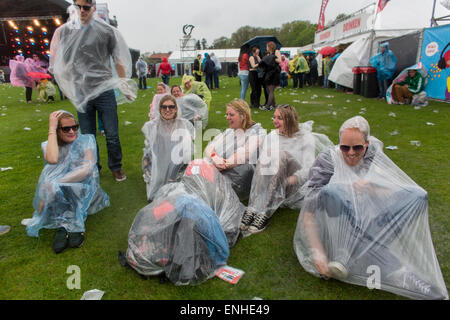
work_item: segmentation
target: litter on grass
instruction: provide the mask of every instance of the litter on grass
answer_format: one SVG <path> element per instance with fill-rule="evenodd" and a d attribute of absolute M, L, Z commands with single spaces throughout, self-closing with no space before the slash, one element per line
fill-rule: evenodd
<path fill-rule="evenodd" d="M 434 126 L 435 124 L 431 122 L 430 122 L 425 123 L 429 126 Z"/>
<path fill-rule="evenodd" d="M 390 111 L 389 116 L 394 117 L 396 117 L 396 114 L 392 112 L 391 113 Z"/>
<path fill-rule="evenodd" d="M 25 127 L 24 130 L 29 131 L 31 131 L 31 128 Z"/>
<path fill-rule="evenodd" d="M 391 136 L 396 135 L 397 135 L 399 134 L 398 130 L 394 130 L 394 131 L 389 133 Z"/>
<path fill-rule="evenodd" d="M 396 146 L 389 146 L 387 147 L 386 148 L 386 149 L 391 150 L 398 150 L 398 147 Z"/>
<path fill-rule="evenodd" d="M 93 290 L 86 291 L 83 295 L 80 300 L 101 300 L 105 292 L 97 289 L 93 289 Z"/>
<path fill-rule="evenodd" d="M 13 168 L 12 167 L 8 167 L 6 168 L 0 168 L 1 172 L 9 170 L 13 170 Z"/>
<path fill-rule="evenodd" d="M 233 284 L 237 284 L 237 283 L 245 273 L 243 270 L 238 269 L 228 266 L 224 266 L 215 271 L 215 275 L 221 279 L 225 281 L 229 282 Z"/>
<path fill-rule="evenodd" d="M 417 147 L 421 146 L 421 142 L 420 141 L 412 140 L 414 141 L 410 141 L 410 144 L 414 146 L 419 146 Z"/>
<path fill-rule="evenodd" d="M 125 122 L 126 127 L 127 126 L 132 124 L 132 122 L 126 121 Z"/>

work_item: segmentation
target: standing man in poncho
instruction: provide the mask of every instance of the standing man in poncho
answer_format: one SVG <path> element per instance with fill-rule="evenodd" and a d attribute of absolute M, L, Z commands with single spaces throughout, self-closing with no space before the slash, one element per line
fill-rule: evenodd
<path fill-rule="evenodd" d="M 377 76 L 379 88 L 379 95 L 378 99 L 381 100 L 385 99 L 387 89 L 390 85 L 392 83 L 392 79 L 395 72 L 396 68 L 397 59 L 394 54 L 389 48 L 389 43 L 385 42 L 380 45 L 380 52 L 376 55 L 370 59 L 370 63 L 373 67 L 377 69 Z"/>
<path fill-rule="evenodd" d="M 80 127 L 83 134 L 96 134 L 96 117 L 97 113 L 104 126 L 108 156 L 108 165 L 116 181 L 125 181 L 126 176 L 122 169 L 122 151 L 119 136 L 118 126 L 117 103 L 134 101 L 137 93 L 137 85 L 131 78 L 132 63 L 129 49 L 119 31 L 102 20 L 96 15 L 96 0 L 75 0 L 73 5 L 69 7 L 70 19 L 56 30 L 51 42 L 51 50 L 50 69 L 64 94 L 68 97 L 77 109 Z M 101 168 L 100 163 L 99 152 L 97 152 L 97 167 Z"/>

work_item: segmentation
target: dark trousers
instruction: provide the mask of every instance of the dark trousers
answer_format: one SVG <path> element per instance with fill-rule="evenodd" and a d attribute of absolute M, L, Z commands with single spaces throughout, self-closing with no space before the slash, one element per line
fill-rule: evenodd
<path fill-rule="evenodd" d="M 195 81 L 201 82 L 201 80 L 202 76 L 196 73 L 194 73 Z"/>
<path fill-rule="evenodd" d="M 293 81 L 293 88 L 297 88 L 298 87 L 299 77 L 299 73 L 293 73 L 291 74 Z"/>
<path fill-rule="evenodd" d="M 213 89 L 213 79 L 214 73 L 206 73 L 205 76 L 205 83 L 206 83 L 208 88 L 211 89 Z"/>
<path fill-rule="evenodd" d="M 97 124 L 96 117 L 98 112 L 99 118 L 103 124 L 106 138 L 106 143 L 108 154 L 108 166 L 111 171 L 116 171 L 122 168 L 122 151 L 119 136 L 117 106 L 115 95 L 112 89 L 101 94 L 95 99 L 88 101 L 85 113 L 77 112 L 81 131 L 84 134 L 92 134 L 96 137 L 96 128 Z M 101 169 L 100 160 L 100 156 L 97 143 L 97 166 Z"/>
<path fill-rule="evenodd" d="M 25 87 L 26 93 L 26 98 L 27 102 L 30 101 L 32 101 L 32 95 L 33 89 L 30 87 Z"/>
<path fill-rule="evenodd" d="M 144 89 L 144 91 L 147 87 L 146 78 L 146 76 L 140 76 L 139 79 L 139 89 Z"/>
<path fill-rule="evenodd" d="M 168 74 L 163 74 L 162 76 L 162 80 L 164 84 L 169 85 L 170 79 L 170 75 Z"/>
<path fill-rule="evenodd" d="M 305 73 L 300 73 L 299 72 L 298 77 L 299 88 L 303 88 L 304 87 L 305 77 Z"/>
<path fill-rule="evenodd" d="M 214 87 L 217 89 L 219 89 L 219 78 L 220 70 L 215 70 L 214 73 Z"/>
<path fill-rule="evenodd" d="M 251 92 L 250 97 L 251 105 L 249 105 L 253 108 L 259 108 L 260 104 L 260 99 L 262 91 L 262 79 L 258 78 L 258 75 L 256 71 L 250 71 L 249 74 L 249 81 L 251 88 Z"/>

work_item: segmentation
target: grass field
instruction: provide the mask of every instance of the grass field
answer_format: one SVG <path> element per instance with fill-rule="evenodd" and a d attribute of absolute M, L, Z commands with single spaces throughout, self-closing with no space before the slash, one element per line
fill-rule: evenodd
<path fill-rule="evenodd" d="M 145 186 L 142 176 L 141 162 L 144 139 L 140 129 L 148 119 L 148 108 L 156 88 L 157 79 L 148 79 L 148 85 L 153 88 L 139 92 L 138 99 L 132 104 L 118 106 L 120 135 L 123 152 L 123 168 L 129 179 L 120 183 L 114 181 L 108 168 L 104 136 L 98 136 L 103 169 L 101 173 L 101 185 L 111 198 L 111 206 L 86 220 L 86 242 L 81 249 L 69 249 L 57 256 L 52 250 L 54 230 L 41 230 L 39 239 L 28 237 L 20 221 L 33 215 L 32 201 L 43 163 L 40 145 L 47 137 L 49 113 L 60 108 L 76 113 L 69 101 L 50 103 L 25 104 L 24 89 L 11 87 L 7 84 L 0 85 L 0 168 L 14 168 L 0 173 L 0 225 L 11 225 L 11 231 L 0 237 L 0 299 L 80 299 L 84 291 L 95 289 L 105 291 L 104 299 L 251 299 L 256 296 L 267 299 L 404 299 L 386 292 L 347 284 L 334 280 L 324 281 L 305 272 L 297 260 L 292 243 L 298 212 L 285 209 L 277 211 L 265 232 L 240 240 L 231 250 L 228 265 L 245 270 L 245 274 L 237 285 L 232 285 L 215 277 L 198 286 L 177 287 L 170 283 L 160 284 L 157 278 L 142 280 L 135 271 L 120 266 L 117 258 L 118 250 L 126 250 L 128 232 L 137 212 L 147 204 Z M 384 102 L 317 87 L 298 89 L 282 89 L 276 92 L 277 103 L 289 103 L 296 107 L 301 121 L 315 120 L 314 131 L 326 134 L 337 144 L 338 130 L 343 121 L 362 112 L 371 125 L 371 134 L 383 141 L 385 146 L 396 145 L 398 150 L 385 150 L 386 154 L 415 181 L 429 193 L 429 218 L 434 246 L 448 288 L 450 283 L 450 252 L 448 244 L 450 240 L 450 219 L 448 214 L 450 205 L 450 163 L 449 159 L 450 141 L 450 104 L 431 102 L 429 106 L 417 110 L 410 106 L 388 105 Z M 221 89 L 213 91 L 208 128 L 224 129 L 228 126 L 224 116 L 226 103 L 239 96 L 239 78 L 221 77 Z M 81 272 L 81 289 L 68 290 L 66 283 L 69 276 L 66 272 L 70 265 L 79 265 Z M 268 130 L 272 129 L 272 112 L 253 111 L 254 120 L 261 123 Z M 182 78 L 171 78 L 171 85 L 180 83 Z M 411 145 L 411 140 L 420 140 L 421 146 Z M 249 102 L 250 88 L 246 96 Z M 390 135 L 396 130 L 398 135 Z"/>

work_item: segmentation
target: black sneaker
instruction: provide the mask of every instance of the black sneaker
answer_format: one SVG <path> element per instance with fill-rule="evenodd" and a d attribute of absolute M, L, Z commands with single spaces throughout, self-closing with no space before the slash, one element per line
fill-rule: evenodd
<path fill-rule="evenodd" d="M 68 235 L 67 231 L 63 228 L 58 228 L 60 229 L 57 229 L 53 245 L 53 249 L 56 254 L 63 252 L 67 247 L 68 245 Z"/>
<path fill-rule="evenodd" d="M 264 231 L 268 224 L 270 220 L 265 214 L 255 214 L 254 219 L 248 230 L 251 234 L 255 234 Z"/>
<path fill-rule="evenodd" d="M 240 230 L 244 231 L 247 230 L 253 221 L 255 216 L 255 213 L 251 212 L 247 210 L 246 210 L 243 217 L 241 221 L 240 228 Z"/>
<path fill-rule="evenodd" d="M 82 246 L 85 240 L 84 233 L 80 232 L 75 232 L 77 233 L 69 233 L 68 237 L 69 245 L 70 248 L 78 248 Z"/>

